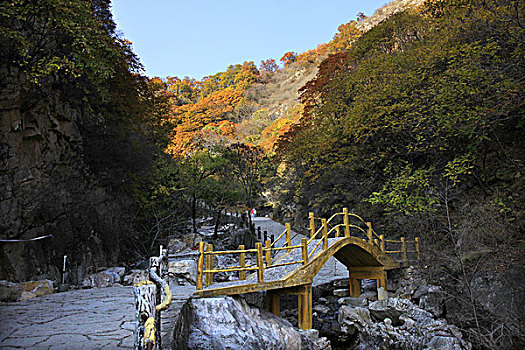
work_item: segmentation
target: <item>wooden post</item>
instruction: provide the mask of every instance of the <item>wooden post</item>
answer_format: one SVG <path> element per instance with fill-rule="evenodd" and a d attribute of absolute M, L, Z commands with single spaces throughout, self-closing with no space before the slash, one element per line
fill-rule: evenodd
<path fill-rule="evenodd" d="M 204 255 L 204 247 L 205 243 L 203 242 L 199 242 L 199 249 L 198 247 L 199 254 L 197 266 L 196 286 L 196 290 L 202 290 L 203 288 L 203 275 Z"/>
<path fill-rule="evenodd" d="M 263 283 L 264 281 L 264 271 L 263 254 L 263 250 L 262 243 L 258 242 L 256 244 L 257 254 L 256 258 L 258 270 L 257 271 L 257 277 L 258 283 Z"/>
<path fill-rule="evenodd" d="M 261 240 L 262 236 L 261 238 L 261 227 L 257 227 L 257 236 L 258 240 Z"/>
<path fill-rule="evenodd" d="M 349 220 L 348 208 L 343 208 L 343 219 L 345 227 L 344 232 L 345 230 L 345 237 L 350 237 L 350 233 Z"/>
<path fill-rule="evenodd" d="M 379 243 L 378 239 L 374 239 L 373 241 L 375 246 L 378 247 L 379 247 Z"/>
<path fill-rule="evenodd" d="M 367 236 L 369 244 L 373 244 L 373 236 L 372 223 L 370 222 L 366 222 L 366 226 L 368 227 L 367 232 Z"/>
<path fill-rule="evenodd" d="M 419 237 L 416 237 L 415 240 L 415 246 L 417 254 L 417 259 L 420 260 L 420 246 Z"/>
<path fill-rule="evenodd" d="M 245 268 L 245 253 L 242 251 L 245 250 L 245 245 L 239 245 L 238 249 L 241 251 L 239 257 L 239 262 L 240 268 Z M 245 272 L 246 271 L 242 270 L 240 271 L 239 272 L 239 280 L 244 280 L 245 278 Z"/>
<path fill-rule="evenodd" d="M 315 213 L 311 212 L 309 214 L 310 235 L 310 237 L 313 237 L 315 234 L 315 221 L 314 214 Z"/>
<path fill-rule="evenodd" d="M 206 270 L 213 270 L 213 255 L 207 253 L 206 258 Z M 206 281 L 205 285 L 208 286 L 212 284 L 213 282 L 213 273 L 211 272 L 207 272 L 206 275 Z M 207 252 L 213 252 L 213 245 L 208 243 L 207 248 Z"/>
<path fill-rule="evenodd" d="M 383 253 L 385 253 L 385 244 L 384 235 L 381 235 L 379 236 L 380 240 L 380 248 Z"/>
<path fill-rule="evenodd" d="M 323 218 L 322 221 L 322 227 L 323 227 L 322 231 L 323 235 L 322 234 L 323 244 L 323 250 L 326 250 L 328 247 L 328 228 L 326 219 Z"/>
<path fill-rule="evenodd" d="M 286 246 L 289 247 L 291 246 L 291 225 L 290 223 L 286 223 L 285 226 L 286 234 Z M 288 247 L 287 252 L 290 252 L 291 249 L 289 248 Z"/>
<path fill-rule="evenodd" d="M 266 291 L 267 310 L 270 312 L 279 317 L 280 317 L 280 295 L 276 292 L 270 291 Z"/>
<path fill-rule="evenodd" d="M 264 241 L 265 243 L 268 238 L 268 234 L 266 230 L 263 231 L 263 232 Z"/>
<path fill-rule="evenodd" d="M 401 245 L 402 259 L 403 263 L 406 263 L 407 261 L 406 245 L 405 238 L 403 237 L 401 237 Z"/>
<path fill-rule="evenodd" d="M 301 245 L 302 251 L 303 265 L 306 265 L 308 262 L 308 242 L 307 238 L 301 238 Z"/>
<path fill-rule="evenodd" d="M 338 238 L 340 234 L 340 227 L 338 226 L 336 226 L 335 231 L 336 229 L 335 236 L 337 238 Z"/>
<path fill-rule="evenodd" d="M 273 234 L 271 234 L 270 237 L 270 242 L 273 243 L 274 243 L 275 239 L 275 235 Z"/>
<path fill-rule="evenodd" d="M 312 289 L 311 284 L 303 285 L 303 290 L 299 293 L 298 298 L 298 320 L 299 328 L 304 329 L 302 330 L 307 330 L 312 328 Z"/>
<path fill-rule="evenodd" d="M 265 243 L 266 247 L 265 245 L 266 251 L 265 249 L 266 257 L 266 267 L 270 267 L 271 265 L 271 241 L 269 240 L 268 239 Z"/>
<path fill-rule="evenodd" d="M 360 280 L 351 275 L 353 274 L 352 273 L 349 269 L 349 281 L 350 293 L 350 297 L 359 297 L 360 295 L 360 289 L 361 285 L 360 284 Z"/>

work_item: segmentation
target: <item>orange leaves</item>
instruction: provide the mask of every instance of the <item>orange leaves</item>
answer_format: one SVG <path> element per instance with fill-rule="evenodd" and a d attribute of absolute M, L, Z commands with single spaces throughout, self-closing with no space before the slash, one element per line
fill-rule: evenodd
<path fill-rule="evenodd" d="M 173 111 L 173 122 L 177 125 L 173 133 L 172 140 L 172 144 L 179 143 L 179 145 L 170 145 L 169 152 L 175 155 L 182 155 L 195 150 L 201 147 L 197 141 L 208 136 L 212 133 L 230 137 L 233 135 L 234 125 L 228 119 L 234 110 L 235 106 L 242 100 L 242 91 L 238 91 L 231 88 L 217 91 L 195 103 L 181 106 L 176 106 Z"/>
<path fill-rule="evenodd" d="M 280 60 L 285 66 L 286 67 L 287 67 L 297 60 L 297 53 L 293 52 L 288 52 L 284 54 Z"/>
<path fill-rule="evenodd" d="M 331 53 L 335 53 L 343 51 L 348 50 L 356 39 L 362 34 L 362 31 L 356 26 L 357 22 L 355 21 L 350 21 L 349 23 L 343 24 L 338 27 L 338 33 L 335 34 L 333 40 L 329 44 Z"/>
<path fill-rule="evenodd" d="M 322 58 L 328 54 L 329 50 L 329 44 L 325 43 L 321 44 L 319 44 L 316 49 L 313 49 L 305 52 L 298 55 L 296 61 L 299 63 L 307 64 L 308 63 L 315 63 L 318 58 Z"/>

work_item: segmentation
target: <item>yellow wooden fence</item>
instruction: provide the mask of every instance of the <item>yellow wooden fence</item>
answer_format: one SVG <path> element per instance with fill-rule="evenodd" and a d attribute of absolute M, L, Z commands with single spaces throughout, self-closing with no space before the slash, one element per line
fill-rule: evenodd
<path fill-rule="evenodd" d="M 312 212 L 309 213 L 309 232 L 310 238 L 301 238 L 301 243 L 297 245 L 292 245 L 291 238 L 291 223 L 285 223 L 285 230 L 272 242 L 268 240 L 263 243 L 257 242 L 254 249 L 246 249 L 244 245 L 239 245 L 237 250 L 213 251 L 213 245 L 199 242 L 199 256 L 197 264 L 196 289 L 203 290 L 203 276 L 205 276 L 204 286 L 210 286 L 213 282 L 213 274 L 221 272 L 238 272 L 239 280 L 245 280 L 247 271 L 257 271 L 257 283 L 264 283 L 264 269 L 295 264 L 307 264 L 309 260 L 322 244 L 322 251 L 329 247 L 328 240 L 331 234 L 334 238 L 345 237 L 357 237 L 356 233 L 362 236 L 367 243 L 377 248 L 384 254 L 399 254 L 401 262 L 408 263 L 408 254 L 416 253 L 420 259 L 420 242 L 418 236 L 411 241 L 402 236 L 399 240 L 385 239 L 383 235 L 379 235 L 373 230 L 371 222 L 367 222 L 357 215 L 349 212 L 345 207 L 342 212 L 332 215 L 329 219 L 321 218 L 316 218 Z M 288 253 L 295 249 L 300 249 L 302 260 L 272 263 L 272 252 L 278 252 L 284 250 Z M 219 255 L 238 255 L 239 265 L 220 268 L 213 268 L 213 258 Z M 256 264 L 246 265 L 246 254 L 255 255 Z M 319 241 L 309 253 L 308 249 L 309 244 L 318 237 Z M 349 223 L 351 218 L 356 219 L 358 224 L 361 223 L 363 227 Z M 285 242 L 281 248 L 276 245 L 282 238 Z M 388 245 L 395 245 L 394 250 L 387 250 Z M 321 221 L 320 225 L 316 230 L 316 221 Z M 409 249 L 410 245 L 414 249 Z"/>

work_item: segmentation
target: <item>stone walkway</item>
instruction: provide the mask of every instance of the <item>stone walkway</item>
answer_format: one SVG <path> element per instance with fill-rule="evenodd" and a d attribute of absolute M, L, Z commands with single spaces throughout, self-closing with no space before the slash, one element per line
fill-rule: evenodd
<path fill-rule="evenodd" d="M 134 344 L 133 333 L 135 325 L 135 316 L 133 291 L 132 287 L 109 287 L 72 291 L 44 296 L 21 302 L 0 304 L 0 349 L 57 349 L 132 349 Z M 195 291 L 195 286 L 180 286 L 170 285 L 174 296 L 173 304 L 163 315 L 163 345 L 169 344 L 168 334 L 182 306 L 187 299 Z"/>

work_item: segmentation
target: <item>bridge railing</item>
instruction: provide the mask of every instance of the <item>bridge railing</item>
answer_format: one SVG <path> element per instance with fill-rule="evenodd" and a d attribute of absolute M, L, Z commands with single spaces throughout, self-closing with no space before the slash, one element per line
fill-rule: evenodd
<path fill-rule="evenodd" d="M 355 237 L 360 238 L 381 251 L 405 263 L 409 262 L 408 255 L 415 253 L 418 260 L 420 256 L 420 245 L 419 238 L 408 240 L 402 237 L 398 240 L 387 239 L 373 230 L 372 223 L 366 221 L 358 215 L 349 212 L 347 208 L 343 208 L 342 212 L 336 213 L 329 218 L 316 218 L 313 212 L 309 212 L 309 232 L 310 238 L 302 238 L 300 244 L 292 245 L 291 230 L 290 222 L 285 224 L 285 230 L 273 242 L 267 239 L 264 243 L 258 242 L 253 249 L 246 249 L 245 245 L 240 245 L 237 250 L 213 251 L 213 245 L 199 242 L 199 255 L 197 266 L 196 286 L 197 290 L 201 290 L 213 283 L 213 275 L 222 272 L 238 272 L 238 280 L 244 280 L 247 272 L 257 272 L 257 282 L 264 283 L 264 269 L 296 264 L 307 264 L 312 257 L 322 246 L 322 250 L 328 249 L 329 245 L 328 239 L 332 237 L 336 238 L 343 237 Z M 219 255 L 233 255 L 238 256 L 239 265 L 218 268 L 213 268 L 213 259 Z M 301 260 L 286 261 L 282 258 L 297 249 L 301 251 Z M 246 265 L 246 255 L 251 255 L 255 258 L 256 264 Z M 274 262 L 272 256 L 282 251 L 286 251 L 286 255 L 280 257 Z M 316 221 L 320 221 L 320 227 L 316 226 Z M 282 240 L 282 246 L 276 244 Z M 352 218 L 356 223 L 349 223 Z M 309 249 L 312 242 L 316 243 Z"/>

